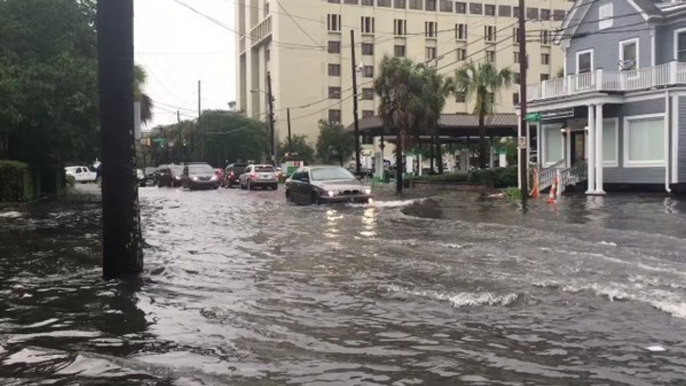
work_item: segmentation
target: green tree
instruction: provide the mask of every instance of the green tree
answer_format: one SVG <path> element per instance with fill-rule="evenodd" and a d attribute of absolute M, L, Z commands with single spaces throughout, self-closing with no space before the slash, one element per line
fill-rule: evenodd
<path fill-rule="evenodd" d="M 503 88 L 512 86 L 512 72 L 508 69 L 503 69 L 499 70 L 490 62 L 477 64 L 471 62 L 456 71 L 454 91 L 463 93 L 469 98 L 474 98 L 475 106 L 474 111 L 479 117 L 479 137 L 480 141 L 479 162 L 482 169 L 487 167 L 487 160 L 486 155 L 488 154 L 486 137 L 485 116 L 493 113 L 494 103 L 494 96 Z"/>
<path fill-rule="evenodd" d="M 421 111 L 422 81 L 421 74 L 418 68 L 410 59 L 384 56 L 381 63 L 379 74 L 374 81 L 374 89 L 379 98 L 378 114 L 382 117 L 385 130 L 396 129 L 396 164 L 397 168 L 396 183 L 396 192 L 401 193 L 403 189 L 403 148 L 411 143 L 412 131 L 415 127 L 415 122 L 417 111 Z"/>
<path fill-rule="evenodd" d="M 0 150 L 0 157 L 26 161 L 33 165 L 56 164 L 93 161 L 99 152 L 96 33 L 95 28 L 95 7 L 93 1 L 55 0 L 2 0 L 0 4 L 0 97 L 0 137 L 4 136 L 5 150 Z"/>
<path fill-rule="evenodd" d="M 147 82 L 147 72 L 141 65 L 135 65 L 134 70 L 134 101 L 141 103 L 141 123 L 149 123 L 153 118 L 154 103 L 151 97 L 143 91 Z"/>
<path fill-rule="evenodd" d="M 297 159 L 302 161 L 308 164 L 314 163 L 315 150 L 307 141 L 307 137 L 303 135 L 296 135 L 292 137 L 292 144 L 290 147 L 288 140 L 284 141 L 280 144 L 279 143 L 278 152 L 282 162 L 286 153 L 297 153 Z"/>
<path fill-rule="evenodd" d="M 432 172 L 433 173 L 434 155 L 438 162 L 439 175 L 443 173 L 442 153 L 438 123 L 442 111 L 446 103 L 446 98 L 450 95 L 453 84 L 452 78 L 448 78 L 441 74 L 434 68 L 423 66 L 419 66 L 419 75 L 421 78 L 421 94 L 415 111 L 416 123 L 424 127 L 424 130 L 420 130 L 421 134 L 431 134 L 432 140 L 429 157 L 431 158 Z M 436 148 L 436 154 L 433 153 Z"/>
<path fill-rule="evenodd" d="M 349 160 L 355 152 L 355 141 L 354 136 L 341 125 L 327 122 L 323 120 L 319 120 L 319 128 L 320 132 L 316 146 L 318 156 L 324 163 L 329 164 L 337 161 L 342 167 L 345 161 Z"/>

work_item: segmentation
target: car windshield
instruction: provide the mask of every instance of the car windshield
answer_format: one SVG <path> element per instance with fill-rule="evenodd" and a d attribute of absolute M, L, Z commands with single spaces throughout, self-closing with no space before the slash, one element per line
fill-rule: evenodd
<path fill-rule="evenodd" d="M 274 167 L 270 166 L 256 166 L 255 169 L 256 172 L 260 172 L 265 173 L 273 172 L 275 171 Z"/>
<path fill-rule="evenodd" d="M 341 167 L 336 167 L 334 168 L 320 168 L 311 170 L 311 176 L 312 180 L 345 180 L 356 179 L 350 172 L 345 169 Z"/>
<path fill-rule="evenodd" d="M 189 174 L 214 174 L 214 170 L 211 166 L 207 165 L 189 165 Z"/>

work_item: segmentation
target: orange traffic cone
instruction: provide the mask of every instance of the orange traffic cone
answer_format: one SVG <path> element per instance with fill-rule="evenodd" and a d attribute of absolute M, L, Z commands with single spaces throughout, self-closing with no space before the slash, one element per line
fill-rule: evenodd
<path fill-rule="evenodd" d="M 550 192 L 548 200 L 549 203 L 555 203 L 557 198 L 557 192 L 559 188 L 559 184 L 558 175 L 556 174 L 554 178 L 553 183 L 550 189 Z"/>
<path fill-rule="evenodd" d="M 533 184 L 532 198 L 537 199 L 540 197 L 539 182 L 539 173 L 538 168 L 534 168 Z"/>

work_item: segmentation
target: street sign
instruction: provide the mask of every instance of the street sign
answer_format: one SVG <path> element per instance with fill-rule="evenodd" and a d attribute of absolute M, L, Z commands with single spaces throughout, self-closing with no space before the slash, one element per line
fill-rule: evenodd
<path fill-rule="evenodd" d="M 519 137 L 518 142 L 518 146 L 520 149 L 524 149 L 527 148 L 527 138 L 525 137 Z"/>
<path fill-rule="evenodd" d="M 535 113 L 528 113 L 526 116 L 526 121 L 533 122 L 540 122 L 541 120 L 541 114 L 537 112 Z"/>
<path fill-rule="evenodd" d="M 158 143 L 162 143 L 166 141 L 166 139 L 164 138 L 157 138 L 153 139 L 153 142 Z"/>

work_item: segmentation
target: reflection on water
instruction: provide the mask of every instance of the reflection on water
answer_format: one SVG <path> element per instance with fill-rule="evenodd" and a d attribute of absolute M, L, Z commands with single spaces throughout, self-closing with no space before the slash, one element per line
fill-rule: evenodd
<path fill-rule="evenodd" d="M 552 206 L 543 200 L 520 203 L 455 194 L 414 201 L 384 200 L 368 205 L 305 207 L 286 205 L 279 193 L 230 190 L 195 192 L 149 188 L 141 191 L 146 248 L 146 272 L 138 282 L 102 282 L 100 276 L 98 201 L 83 199 L 57 205 L 41 205 L 0 217 L 0 384 L 241 385 L 321 384 L 331 385 L 574 384 L 650 385 L 686 383 L 686 240 L 685 202 L 660 196 L 569 197 Z M 660 352 L 647 350 L 654 345 L 666 349 Z"/>

